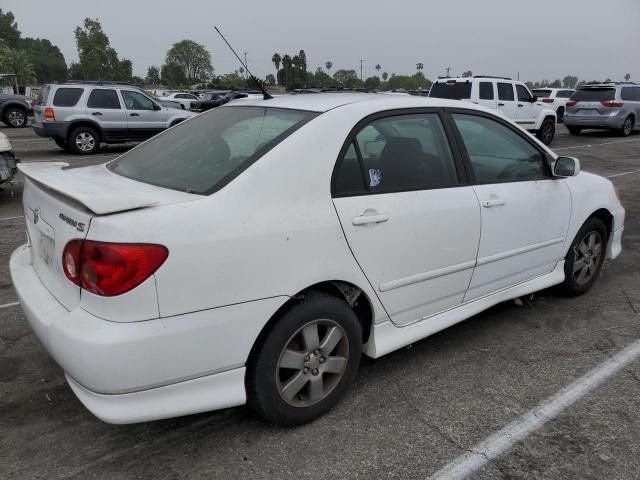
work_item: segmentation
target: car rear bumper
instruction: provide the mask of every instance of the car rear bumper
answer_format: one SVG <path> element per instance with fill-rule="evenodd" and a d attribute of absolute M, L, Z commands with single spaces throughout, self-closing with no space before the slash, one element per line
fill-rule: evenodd
<path fill-rule="evenodd" d="M 622 128 L 625 118 L 625 117 L 617 115 L 612 116 L 608 115 L 603 115 L 583 116 L 572 114 L 566 111 L 564 118 L 564 122 L 566 126 L 573 126 L 587 128 L 598 128 L 617 129 Z"/>
<path fill-rule="evenodd" d="M 66 139 L 68 131 L 68 126 L 66 122 L 44 122 L 40 123 L 34 123 L 32 127 L 36 134 L 40 136 L 45 138 Z"/>
<path fill-rule="evenodd" d="M 244 382 L 244 365 L 257 336 L 270 316 L 287 298 L 278 297 L 177 316 L 137 322 L 110 322 L 97 317 L 80 308 L 69 311 L 57 301 L 40 280 L 31 263 L 31 246 L 25 245 L 13 252 L 10 261 L 11 276 L 26 318 L 40 341 L 57 363 L 64 369 L 72 389 L 89 410 L 105 421 L 116 423 L 129 423 L 165 418 L 240 405 L 246 402 Z"/>

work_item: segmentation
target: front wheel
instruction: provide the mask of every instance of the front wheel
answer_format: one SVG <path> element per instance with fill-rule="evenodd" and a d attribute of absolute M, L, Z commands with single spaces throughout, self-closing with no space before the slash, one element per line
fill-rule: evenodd
<path fill-rule="evenodd" d="M 599 218 L 593 217 L 586 221 L 577 234 L 565 259 L 565 279 L 561 287 L 564 293 L 570 296 L 576 296 L 586 293 L 595 283 L 604 262 L 608 237 L 606 226 Z"/>
<path fill-rule="evenodd" d="M 343 300 L 321 293 L 311 293 L 288 309 L 276 322 L 263 339 L 249 365 L 246 379 L 249 404 L 266 419 L 276 424 L 286 426 L 300 425 L 316 419 L 332 408 L 342 397 L 354 379 L 359 365 L 362 346 L 361 326 L 355 313 Z"/>
<path fill-rule="evenodd" d="M 543 121 L 541 126 L 536 135 L 545 145 L 549 145 L 552 141 L 554 137 L 555 133 L 555 122 L 552 118 L 548 118 Z"/>

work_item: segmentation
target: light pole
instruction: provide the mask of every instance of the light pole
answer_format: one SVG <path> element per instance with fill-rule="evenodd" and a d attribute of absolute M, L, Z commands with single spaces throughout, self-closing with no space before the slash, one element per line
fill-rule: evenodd
<path fill-rule="evenodd" d="M 360 78 L 361 82 L 363 78 L 363 64 L 364 60 L 362 58 L 360 61 Z"/>
<path fill-rule="evenodd" d="M 245 70 L 245 80 L 247 77 L 247 73 L 246 73 L 248 70 L 247 56 L 248 52 L 244 52 L 244 56 Z"/>

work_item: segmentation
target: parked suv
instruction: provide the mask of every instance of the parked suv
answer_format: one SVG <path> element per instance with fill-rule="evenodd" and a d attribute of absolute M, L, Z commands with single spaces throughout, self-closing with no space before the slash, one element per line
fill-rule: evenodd
<path fill-rule="evenodd" d="M 575 92 L 573 89 L 561 88 L 538 88 L 531 91 L 540 101 L 556 111 L 558 122 L 562 122 L 566 108 L 566 104 Z"/>
<path fill-rule="evenodd" d="M 532 94 L 524 83 L 501 77 L 476 76 L 465 78 L 453 78 L 439 79 L 433 84 L 429 93 L 430 97 L 453 99 L 475 103 L 500 112 L 505 116 L 525 129 L 534 133 L 544 144 L 549 145 L 552 141 L 555 134 L 556 114 L 554 110 L 537 101 L 537 97 Z"/>
<path fill-rule="evenodd" d="M 578 135 L 584 129 L 608 129 L 617 131 L 623 136 L 629 136 L 634 129 L 640 126 L 640 85 L 625 83 L 621 84 L 607 84 L 587 85 L 579 88 L 566 104 L 565 124 L 572 135 Z"/>
<path fill-rule="evenodd" d="M 160 105 L 141 90 L 133 86 L 117 84 L 74 84 L 44 85 L 38 97 L 34 109 L 35 120 L 33 130 L 42 137 L 53 138 L 58 146 L 76 154 L 91 154 L 97 151 L 101 143 L 110 144 L 144 140 L 196 114 L 184 110 L 164 107 Z"/>

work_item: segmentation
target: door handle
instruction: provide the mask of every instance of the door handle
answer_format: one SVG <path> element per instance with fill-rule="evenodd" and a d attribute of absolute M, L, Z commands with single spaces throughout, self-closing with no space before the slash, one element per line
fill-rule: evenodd
<path fill-rule="evenodd" d="M 355 226 L 360 226 L 370 224 L 374 224 L 381 223 L 385 222 L 389 220 L 389 216 L 382 214 L 363 214 L 363 215 L 353 218 L 352 223 Z"/>
<path fill-rule="evenodd" d="M 490 208 L 496 206 L 501 206 L 506 204 L 506 201 L 498 198 L 491 198 L 493 199 L 486 200 L 482 202 L 482 206 L 486 208 Z"/>
<path fill-rule="evenodd" d="M 518 104 L 518 106 L 519 108 L 525 106 L 522 104 Z"/>
<path fill-rule="evenodd" d="M 140 116 L 138 113 L 131 113 L 130 116 L 135 117 Z"/>
<path fill-rule="evenodd" d="M 92 115 L 96 116 L 100 116 L 103 115 L 102 112 L 92 112 Z"/>
<path fill-rule="evenodd" d="M 503 103 L 498 103 L 498 106 L 505 106 L 505 104 Z"/>

